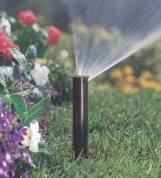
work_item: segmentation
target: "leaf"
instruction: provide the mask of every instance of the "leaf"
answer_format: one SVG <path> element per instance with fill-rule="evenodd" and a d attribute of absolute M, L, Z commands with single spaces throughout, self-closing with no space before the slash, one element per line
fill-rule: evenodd
<path fill-rule="evenodd" d="M 5 75 L 5 80 L 10 79 L 12 79 L 13 75 L 13 72 L 14 68 L 10 66 L 1 66 L 0 69 L 0 73 L 3 73 L 4 77 Z"/>
<path fill-rule="evenodd" d="M 21 92 L 18 93 L 22 95 L 21 96 L 25 97 L 26 96 L 27 96 L 32 93 L 33 89 L 31 88 L 32 89 L 27 89 Z"/>
<path fill-rule="evenodd" d="M 22 123 L 26 120 L 28 112 L 27 111 L 27 107 L 23 98 L 21 95 L 11 95 L 12 104 L 13 104 L 15 110 L 17 115 L 19 115 L 20 119 Z"/>
<path fill-rule="evenodd" d="M 0 96 L 3 92 L 3 87 L 4 86 L 0 85 Z"/>
<path fill-rule="evenodd" d="M 6 85 L 5 79 L 5 75 L 1 69 L 0 72 L 0 84 L 4 86 Z"/>
<path fill-rule="evenodd" d="M 0 17 L 2 17 L 6 18 L 7 15 L 6 12 L 0 10 Z"/>
<path fill-rule="evenodd" d="M 35 62 L 37 55 L 37 50 L 35 46 L 36 45 L 33 45 L 29 46 L 29 47 L 26 51 L 25 56 L 28 62 L 31 63 L 35 63 Z"/>
<path fill-rule="evenodd" d="M 24 124 L 27 125 L 28 125 L 34 120 L 38 118 L 41 113 L 42 113 L 45 108 L 48 101 L 49 101 L 49 97 L 46 97 L 42 99 L 37 103 L 30 109 L 28 111 L 28 117 Z"/>
<path fill-rule="evenodd" d="M 14 48 L 13 48 L 11 49 L 10 50 L 10 51 L 13 57 L 17 63 L 25 68 L 26 64 L 26 58 L 25 57 L 21 52 Z"/>

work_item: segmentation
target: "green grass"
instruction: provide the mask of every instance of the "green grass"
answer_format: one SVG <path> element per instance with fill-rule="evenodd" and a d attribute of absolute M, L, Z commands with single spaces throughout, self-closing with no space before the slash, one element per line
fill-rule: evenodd
<path fill-rule="evenodd" d="M 33 169 L 31 178 L 43 178 L 46 173 L 48 178 L 160 178 L 161 172 L 161 93 L 147 91 L 134 95 L 127 95 L 112 91 L 102 92 L 96 92 L 92 91 L 90 95 L 89 100 L 89 149 L 90 155 L 88 160 L 81 160 L 74 161 L 72 153 L 72 104 L 65 105 L 64 109 L 58 107 L 56 111 L 51 117 L 48 129 L 49 137 L 49 150 L 52 155 L 46 156 L 40 154 L 37 158 L 37 169 Z"/>

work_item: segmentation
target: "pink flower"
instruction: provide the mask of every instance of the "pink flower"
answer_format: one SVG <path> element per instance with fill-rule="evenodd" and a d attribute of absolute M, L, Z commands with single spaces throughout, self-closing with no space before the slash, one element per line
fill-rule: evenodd
<path fill-rule="evenodd" d="M 57 28 L 53 26 L 50 26 L 48 29 L 48 43 L 53 46 L 56 46 L 60 41 L 62 34 L 62 32 Z"/>
<path fill-rule="evenodd" d="M 27 11 L 21 11 L 19 14 L 19 21 L 22 25 L 26 27 L 30 27 L 33 26 L 33 25 L 38 23 L 38 19 L 34 13 L 34 12 L 30 10 L 25 10 Z"/>
<path fill-rule="evenodd" d="M 0 55 L 1 53 L 3 57 L 9 60 L 12 60 L 12 56 L 10 52 L 10 48 L 17 48 L 15 49 L 19 50 L 19 46 L 13 43 L 13 42 L 7 35 L 7 34 L 1 31 L 0 32 Z"/>

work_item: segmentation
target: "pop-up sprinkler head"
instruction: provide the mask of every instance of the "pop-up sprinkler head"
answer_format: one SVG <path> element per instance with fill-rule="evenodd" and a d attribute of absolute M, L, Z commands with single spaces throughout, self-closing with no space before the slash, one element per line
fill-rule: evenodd
<path fill-rule="evenodd" d="M 88 156 L 88 77 L 86 76 L 74 76 L 73 79 L 73 149 L 75 154 L 75 158 L 77 158 L 81 155 L 85 158 L 89 157 Z"/>

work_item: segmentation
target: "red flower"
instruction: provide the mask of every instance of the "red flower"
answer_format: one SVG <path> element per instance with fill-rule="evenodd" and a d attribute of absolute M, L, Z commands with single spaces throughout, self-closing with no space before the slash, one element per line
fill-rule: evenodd
<path fill-rule="evenodd" d="M 48 29 L 48 43 L 53 46 L 56 46 L 59 42 L 62 35 L 62 32 L 57 28 L 53 26 L 50 26 Z"/>
<path fill-rule="evenodd" d="M 9 60 L 12 60 L 12 56 L 10 52 L 11 47 L 12 48 L 15 48 L 19 50 L 19 46 L 13 43 L 11 39 L 8 37 L 6 33 L 0 31 L 0 55 L 1 53 L 3 57 Z"/>
<path fill-rule="evenodd" d="M 21 11 L 19 14 L 19 21 L 23 26 L 27 27 L 31 27 L 33 25 L 38 23 L 38 19 L 34 13 L 32 12 L 34 11 L 28 10 L 24 11 Z"/>

